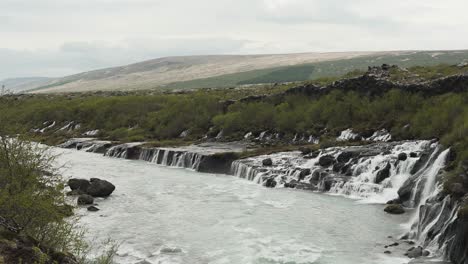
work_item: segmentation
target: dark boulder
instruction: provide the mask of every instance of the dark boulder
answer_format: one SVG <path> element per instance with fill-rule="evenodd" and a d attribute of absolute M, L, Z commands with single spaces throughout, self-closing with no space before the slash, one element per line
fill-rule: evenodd
<path fill-rule="evenodd" d="M 337 157 L 337 161 L 340 163 L 347 163 L 352 157 L 353 159 L 354 153 L 352 152 L 344 152 L 340 153 Z"/>
<path fill-rule="evenodd" d="M 386 206 L 384 210 L 386 213 L 393 214 L 401 214 L 405 213 L 405 210 L 402 205 L 398 204 L 390 204 Z"/>
<path fill-rule="evenodd" d="M 88 194 L 94 197 L 108 197 L 115 190 L 115 186 L 111 183 L 105 180 L 101 180 L 96 178 L 92 178 L 90 181 L 90 185 L 87 190 L 87 194 Z"/>
<path fill-rule="evenodd" d="M 410 200 L 412 195 L 415 183 L 415 181 L 414 180 L 410 178 L 411 179 L 406 180 L 403 185 L 402 185 L 398 191 L 399 200 L 403 202 L 406 202 Z"/>
<path fill-rule="evenodd" d="M 387 163 L 386 167 L 379 171 L 378 171 L 375 179 L 375 183 L 379 184 L 380 183 L 386 179 L 386 178 L 390 177 L 390 171 L 391 167 L 390 163 Z"/>
<path fill-rule="evenodd" d="M 95 199 L 91 196 L 86 194 L 83 194 L 79 196 L 77 201 L 78 205 L 86 205 L 93 204 L 94 200 Z"/>
<path fill-rule="evenodd" d="M 346 164 L 346 165 L 342 167 L 341 172 L 343 175 L 348 176 L 352 176 L 353 174 L 353 172 L 351 164 Z"/>
<path fill-rule="evenodd" d="M 272 178 L 268 178 L 270 179 L 267 179 L 265 183 L 265 187 L 270 188 L 274 188 L 277 184 L 277 182 Z"/>
<path fill-rule="evenodd" d="M 403 153 L 399 153 L 398 156 L 398 160 L 403 161 L 407 160 L 408 157 L 406 153 L 402 152 Z"/>
<path fill-rule="evenodd" d="M 338 173 L 341 172 L 341 171 L 345 165 L 345 163 L 339 162 L 337 164 L 336 162 L 333 166 L 333 171 Z"/>
<path fill-rule="evenodd" d="M 323 167 L 328 167 L 334 164 L 335 162 L 335 158 L 333 156 L 329 155 L 326 155 L 319 158 L 318 164 Z"/>
<path fill-rule="evenodd" d="M 262 162 L 263 166 L 272 166 L 273 164 L 273 162 L 271 158 L 266 158 L 268 159 L 264 159 Z"/>
<path fill-rule="evenodd" d="M 300 172 L 299 176 L 299 180 L 303 180 L 306 176 L 311 174 L 311 170 L 309 169 L 304 169 Z"/>
<path fill-rule="evenodd" d="M 77 190 L 86 191 L 88 188 L 90 184 L 91 183 L 87 180 L 85 179 L 81 179 L 73 178 L 68 180 L 68 185 L 71 189 L 72 190 Z"/>
<path fill-rule="evenodd" d="M 415 158 L 418 157 L 418 154 L 414 152 L 410 152 L 410 156 L 411 158 Z"/>

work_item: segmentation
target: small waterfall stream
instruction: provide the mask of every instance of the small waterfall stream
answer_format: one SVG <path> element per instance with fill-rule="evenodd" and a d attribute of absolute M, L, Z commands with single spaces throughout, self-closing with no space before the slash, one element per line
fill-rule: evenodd
<path fill-rule="evenodd" d="M 195 152 L 179 151 L 171 149 L 157 148 L 143 148 L 138 159 L 153 163 L 165 166 L 178 167 L 192 169 L 197 171 L 204 156 L 205 155 Z"/>

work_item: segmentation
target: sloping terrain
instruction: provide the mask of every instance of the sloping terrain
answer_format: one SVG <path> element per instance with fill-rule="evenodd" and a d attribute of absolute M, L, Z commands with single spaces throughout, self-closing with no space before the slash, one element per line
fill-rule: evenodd
<path fill-rule="evenodd" d="M 367 52 L 346 52 L 344 53 L 310 53 L 294 54 L 272 55 L 225 55 L 174 57 L 162 58 L 124 66 L 87 72 L 52 80 L 52 81 L 36 89 L 37 91 L 46 92 L 73 92 L 97 90 L 123 90 L 150 89 L 162 86 L 171 83 L 198 79 L 263 69 L 335 60 L 349 59 L 359 57 L 385 53 Z M 259 76 L 255 73 L 252 78 Z"/>
<path fill-rule="evenodd" d="M 296 81 L 313 80 L 318 78 L 339 76 L 354 70 L 364 70 L 369 66 L 386 64 L 394 64 L 404 67 L 417 66 L 427 66 L 441 64 L 456 64 L 468 61 L 468 51 L 394 51 L 390 52 L 354 52 L 332 53 L 311 53 L 272 55 L 235 55 L 171 57 L 152 60 L 120 67 L 111 68 L 87 72 L 52 80 L 45 84 L 36 87 L 34 92 L 77 92 L 102 90 L 106 91 L 160 89 L 166 90 L 222 87 L 228 87 L 251 84 L 292 82 Z"/>

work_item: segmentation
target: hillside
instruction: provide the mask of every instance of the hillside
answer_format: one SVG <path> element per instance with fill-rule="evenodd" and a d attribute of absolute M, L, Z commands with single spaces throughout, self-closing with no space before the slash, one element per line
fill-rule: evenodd
<path fill-rule="evenodd" d="M 202 78 L 207 78 L 255 70 L 325 61 L 348 59 L 364 56 L 377 53 L 365 52 L 347 52 L 345 53 L 310 53 L 294 54 L 272 55 L 224 55 L 202 56 L 170 57 L 152 60 L 120 67 L 111 68 L 87 72 L 56 79 L 38 88 L 41 92 L 75 92 L 97 90 L 128 90 L 151 89 L 171 83 L 183 81 L 189 81 Z"/>
<path fill-rule="evenodd" d="M 39 77 L 7 79 L 1 82 L 9 90 L 15 92 L 28 91 L 45 93 L 64 92 L 150 90 L 177 90 L 201 88 L 232 87 L 242 85 L 292 82 L 318 79 L 325 77 L 337 77 L 355 70 L 365 70 L 368 66 L 379 65 L 385 63 L 398 65 L 402 67 L 421 66 L 429 66 L 441 64 L 456 64 L 468 61 L 468 50 L 461 51 L 403 51 L 379 52 L 308 53 L 269 55 L 224 55 L 202 56 L 170 57 L 152 60 L 120 67 L 97 70 L 59 78 L 43 78 Z"/>

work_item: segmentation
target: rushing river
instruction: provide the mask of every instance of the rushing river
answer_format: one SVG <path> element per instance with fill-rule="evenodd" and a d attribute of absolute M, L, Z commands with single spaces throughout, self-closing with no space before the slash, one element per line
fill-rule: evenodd
<path fill-rule="evenodd" d="M 184 169 L 168 168 L 144 162 L 109 158 L 90 153 L 67 150 L 58 150 L 62 154 L 58 160 L 64 166 L 64 176 L 69 177 L 89 178 L 94 177 L 108 180 L 116 185 L 116 190 L 109 198 L 97 201 L 100 211 L 92 213 L 83 208 L 78 211 L 83 216 L 81 221 L 88 229 L 88 239 L 95 245 L 109 237 L 121 243 L 116 261 L 120 263 L 135 263 L 240 264 L 258 263 L 263 264 L 283 263 L 360 264 L 403 263 L 402 252 L 394 252 L 390 255 L 383 254 L 385 245 L 393 242 L 388 236 L 397 236 L 403 232 L 401 224 L 409 220 L 406 215 L 396 216 L 384 214 L 382 205 L 361 204 L 349 198 L 288 189 L 268 189 L 249 181 L 226 175 L 203 174 Z"/>

